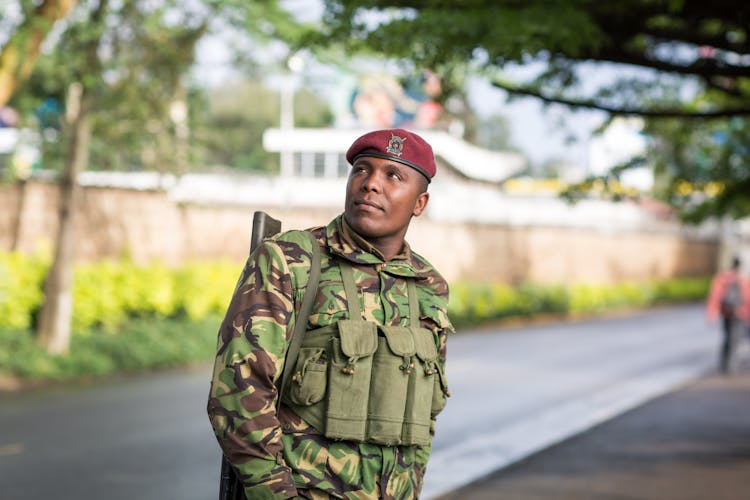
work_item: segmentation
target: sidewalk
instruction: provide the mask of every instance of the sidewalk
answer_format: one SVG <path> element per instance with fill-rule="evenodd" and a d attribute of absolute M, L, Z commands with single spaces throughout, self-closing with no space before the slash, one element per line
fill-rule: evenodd
<path fill-rule="evenodd" d="M 445 410 L 439 417 L 422 493 L 423 500 L 433 500 L 583 433 L 690 383 L 715 370 L 718 332 L 707 325 L 702 305 L 684 305 L 640 312 L 622 316 L 538 325 L 527 325 L 495 332 L 465 332 L 451 339 L 447 377 L 453 394 Z"/>
<path fill-rule="evenodd" d="M 439 497 L 443 500 L 464 499 L 549 500 L 742 500 L 750 498 L 750 368 L 745 364 L 735 373 L 728 376 L 710 374 L 613 419 L 466 486 Z"/>

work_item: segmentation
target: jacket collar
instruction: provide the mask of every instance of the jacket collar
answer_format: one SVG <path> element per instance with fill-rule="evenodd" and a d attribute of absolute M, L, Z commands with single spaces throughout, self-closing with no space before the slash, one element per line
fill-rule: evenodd
<path fill-rule="evenodd" d="M 330 253 L 356 264 L 374 265 L 378 266 L 384 271 L 397 276 L 422 278 L 432 271 L 432 266 L 423 259 L 412 252 L 409 245 L 405 242 L 400 252 L 391 261 L 386 261 L 380 251 L 373 246 L 351 228 L 346 222 L 342 213 L 329 223 L 326 227 L 326 239 Z"/>

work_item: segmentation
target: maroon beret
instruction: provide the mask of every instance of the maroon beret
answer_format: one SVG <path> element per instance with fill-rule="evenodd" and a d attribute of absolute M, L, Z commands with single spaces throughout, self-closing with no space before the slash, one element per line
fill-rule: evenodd
<path fill-rule="evenodd" d="M 429 182 L 436 172 L 436 164 L 432 148 L 423 138 L 412 132 L 402 129 L 386 129 L 370 132 L 358 138 L 349 148 L 346 154 L 347 161 L 353 165 L 358 158 L 366 156 L 393 160 L 406 165 L 415 169 L 425 176 Z"/>

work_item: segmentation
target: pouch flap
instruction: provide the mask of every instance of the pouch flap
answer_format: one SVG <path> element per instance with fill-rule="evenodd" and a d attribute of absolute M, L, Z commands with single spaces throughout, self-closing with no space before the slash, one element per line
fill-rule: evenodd
<path fill-rule="evenodd" d="M 424 362 L 437 360 L 438 355 L 437 346 L 436 348 L 434 335 L 430 330 L 423 328 L 418 328 L 413 330 L 417 357 Z"/>
<path fill-rule="evenodd" d="M 410 356 L 416 353 L 414 338 L 409 327 L 395 326 L 377 326 L 384 335 L 387 340 L 388 345 L 390 349 L 395 355 L 402 356 Z"/>
<path fill-rule="evenodd" d="M 377 324 L 361 320 L 339 320 L 338 325 L 342 352 L 349 358 L 358 358 L 372 355 L 377 349 Z"/>

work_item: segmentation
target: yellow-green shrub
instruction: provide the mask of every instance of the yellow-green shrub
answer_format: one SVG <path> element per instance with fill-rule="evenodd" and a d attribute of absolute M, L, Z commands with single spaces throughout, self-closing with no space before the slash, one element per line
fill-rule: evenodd
<path fill-rule="evenodd" d="M 449 314 L 455 324 L 474 324 L 489 320 L 493 320 L 511 317 L 521 317 L 541 313 L 559 313 L 567 311 L 569 299 L 567 289 L 562 286 L 546 286 L 530 284 L 523 284 L 517 287 L 512 287 L 506 284 L 481 284 L 465 282 L 456 282 L 450 286 L 451 295 L 449 306 Z"/>
<path fill-rule="evenodd" d="M 41 253 L 29 256 L 16 252 L 0 252 L 0 326 L 5 326 L 13 328 L 30 328 L 33 314 L 41 306 L 43 299 L 43 284 L 51 261 Z"/>
<path fill-rule="evenodd" d="M 122 322 L 127 316 L 126 311 L 123 307 L 123 293 L 127 293 L 123 286 L 119 286 L 119 279 L 122 271 L 118 263 L 107 261 L 76 266 L 74 271 L 73 298 L 73 329 L 77 331 L 83 330 L 95 325 L 108 329 L 112 329 Z"/>
<path fill-rule="evenodd" d="M 706 297 L 710 284 L 710 278 L 679 278 L 671 280 L 653 284 L 653 303 L 671 302 L 678 300 L 700 300 Z"/>
<path fill-rule="evenodd" d="M 128 301 L 125 305 L 129 315 L 139 315 L 154 314 L 160 316 L 171 316 L 178 312 L 183 298 L 178 283 L 178 276 L 182 268 L 171 268 L 160 262 L 153 262 L 147 265 L 138 265 L 131 263 L 126 267 L 128 275 L 121 278 L 121 287 L 129 289 Z"/>
<path fill-rule="evenodd" d="M 75 271 L 73 324 L 75 329 L 82 330 L 95 326 L 112 329 L 129 317 L 153 315 L 161 317 L 173 317 L 181 313 L 193 320 L 203 319 L 210 314 L 222 313 L 228 304 L 240 267 L 232 262 L 192 262 L 177 268 L 171 268 L 160 262 L 154 262 L 147 265 L 138 265 L 129 261 L 117 262 L 100 262 L 78 266 Z"/>
<path fill-rule="evenodd" d="M 74 305 L 73 320 L 74 331 L 81 332 L 96 327 L 111 331 L 130 317 L 177 317 L 183 315 L 192 320 L 202 319 L 211 314 L 221 314 L 225 310 L 242 265 L 226 261 L 212 262 L 191 262 L 177 268 L 158 262 L 140 265 L 128 260 L 82 264 L 75 266 L 73 294 Z M 613 285 L 574 284 L 569 286 L 524 284 L 514 287 L 504 284 L 483 284 L 460 282 L 451 284 L 450 316 L 457 325 L 477 324 L 485 321 L 550 313 L 563 314 L 594 313 L 618 307 L 639 307 L 668 302 L 701 300 L 707 294 L 709 278 L 681 278 L 662 282 L 640 283 L 625 282 Z M 49 266 L 49 258 L 0 252 L 0 327 L 29 329 L 34 314 L 42 303 L 42 283 Z"/>
<path fill-rule="evenodd" d="M 203 319 L 210 314 L 222 314 L 227 305 L 242 265 L 228 261 L 212 262 L 191 262 L 176 268 L 160 262 L 137 264 L 129 260 L 106 260 L 92 263 L 77 264 L 74 269 L 73 289 L 73 330 L 80 333 L 96 326 L 111 331 L 128 318 L 145 316 L 172 317 L 184 315 L 193 320 Z M 28 329 L 32 326 L 32 318 L 43 302 L 43 282 L 49 267 L 49 259 L 41 256 L 29 256 L 18 253 L 0 252 L 0 327 Z"/>
<path fill-rule="evenodd" d="M 221 313 L 226 309 L 241 269 L 235 263 L 224 261 L 216 262 L 190 263 L 176 272 L 175 277 L 175 288 L 181 298 L 181 306 L 187 316 L 192 319 L 200 319 L 209 314 Z"/>
<path fill-rule="evenodd" d="M 539 314 L 590 314 L 623 307 L 642 307 L 669 302 L 680 302 L 701 300 L 707 295 L 710 279 L 705 278 L 682 278 L 659 282 L 638 283 L 626 282 L 610 285 L 581 284 L 549 286 L 544 285 L 524 284 L 514 288 L 507 285 L 497 284 L 493 285 L 459 282 L 451 285 L 451 297 L 449 305 L 449 314 L 455 325 L 471 325 L 490 320 L 496 320 L 511 317 L 521 317 Z"/>

